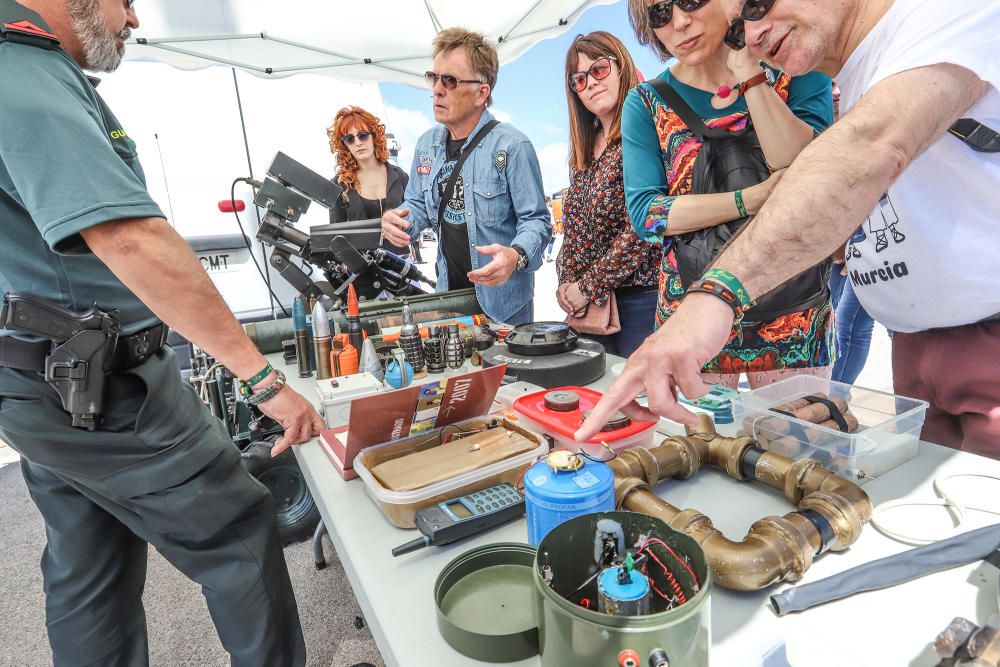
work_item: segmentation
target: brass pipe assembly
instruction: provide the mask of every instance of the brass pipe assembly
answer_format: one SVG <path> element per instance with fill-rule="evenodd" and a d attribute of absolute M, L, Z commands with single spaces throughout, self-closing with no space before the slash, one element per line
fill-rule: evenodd
<path fill-rule="evenodd" d="M 794 460 L 763 449 L 750 437 L 728 438 L 716 433 L 710 417 L 703 415 L 698 429 L 685 436 L 671 437 L 651 449 L 631 448 L 608 463 L 615 473 L 616 508 L 654 516 L 695 539 L 704 550 L 716 582 L 723 587 L 744 591 L 759 590 L 782 580 L 797 581 L 811 565 L 815 557 L 829 550 L 841 551 L 857 540 L 864 525 L 871 518 L 872 506 L 868 495 L 857 485 L 836 475 L 812 459 Z M 719 467 L 735 480 L 760 482 L 783 493 L 798 509 L 781 517 L 770 516 L 755 522 L 741 543 L 727 539 L 704 514 L 692 509 L 681 510 L 662 500 L 650 491 L 661 479 L 690 479 L 704 464 Z"/>

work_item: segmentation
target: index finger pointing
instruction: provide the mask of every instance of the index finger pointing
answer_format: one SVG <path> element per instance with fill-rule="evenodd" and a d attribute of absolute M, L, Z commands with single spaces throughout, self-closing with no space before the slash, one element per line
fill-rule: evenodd
<path fill-rule="evenodd" d="M 643 385 L 640 371 L 626 367 L 622 375 L 618 378 L 595 406 L 584 423 L 575 433 L 575 440 L 579 442 L 585 442 L 598 433 L 616 411 L 628 404 L 642 391 Z"/>

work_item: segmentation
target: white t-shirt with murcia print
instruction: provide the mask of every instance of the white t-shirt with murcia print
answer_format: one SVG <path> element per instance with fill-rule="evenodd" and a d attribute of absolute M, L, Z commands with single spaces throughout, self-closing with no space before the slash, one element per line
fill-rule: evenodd
<path fill-rule="evenodd" d="M 1000 155 L 977 152 L 947 132 L 907 167 L 850 240 L 847 250 L 847 268 L 857 297 L 868 312 L 891 331 L 910 332 L 969 324 L 1000 313 Z M 991 0 L 898 0 L 851 56 L 835 80 L 842 89 L 841 110 L 848 111 L 877 83 L 901 72 L 942 62 L 964 67 L 992 86 L 990 91 L 965 114 L 1000 132 L 1000 2 Z"/>

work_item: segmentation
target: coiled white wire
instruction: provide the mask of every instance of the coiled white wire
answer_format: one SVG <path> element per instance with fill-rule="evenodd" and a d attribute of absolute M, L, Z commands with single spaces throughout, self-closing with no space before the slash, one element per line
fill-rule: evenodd
<path fill-rule="evenodd" d="M 958 473 L 936 478 L 933 483 L 933 488 L 939 499 L 911 500 L 903 499 L 884 502 L 874 508 L 870 522 L 872 526 L 886 537 L 910 545 L 921 546 L 949 538 L 966 531 L 965 524 L 968 520 L 968 510 L 977 511 L 1000 516 L 1000 506 L 986 507 L 962 503 L 942 488 L 945 482 L 958 478 L 981 478 L 1000 482 L 1000 477 L 977 473 Z M 951 510 L 957 523 L 948 534 L 933 537 L 915 536 L 887 528 L 881 516 L 889 511 L 903 507 L 944 507 Z"/>

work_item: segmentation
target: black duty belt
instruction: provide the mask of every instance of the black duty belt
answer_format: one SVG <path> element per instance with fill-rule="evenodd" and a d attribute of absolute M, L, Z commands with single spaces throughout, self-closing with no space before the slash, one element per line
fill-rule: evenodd
<path fill-rule="evenodd" d="M 169 329 L 167 325 L 161 323 L 127 336 L 119 336 L 111 364 L 111 371 L 122 371 L 139 365 L 161 349 L 165 345 Z M 45 360 L 52 348 L 53 342 L 46 340 L 30 342 L 7 336 L 0 338 L 0 367 L 7 367 L 26 371 L 45 372 Z"/>

